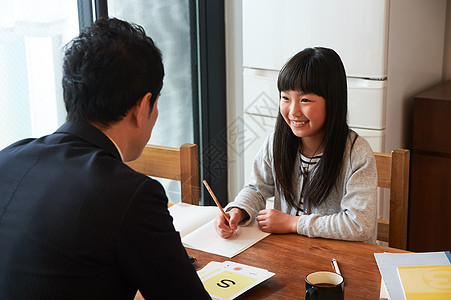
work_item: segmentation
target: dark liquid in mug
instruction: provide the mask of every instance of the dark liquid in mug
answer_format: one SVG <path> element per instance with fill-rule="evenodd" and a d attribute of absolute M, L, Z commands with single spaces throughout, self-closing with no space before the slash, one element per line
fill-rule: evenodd
<path fill-rule="evenodd" d="M 335 284 L 327 283 L 319 283 L 314 285 L 321 288 L 329 288 L 337 286 Z"/>

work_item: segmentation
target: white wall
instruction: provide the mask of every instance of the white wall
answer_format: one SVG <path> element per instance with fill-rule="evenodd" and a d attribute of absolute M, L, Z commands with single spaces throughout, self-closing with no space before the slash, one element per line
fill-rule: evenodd
<path fill-rule="evenodd" d="M 227 98 L 228 152 L 228 192 L 229 202 L 233 200 L 242 187 L 245 181 L 244 176 L 244 163 L 251 163 L 249 162 L 244 162 L 243 143 L 244 136 L 243 132 L 244 128 L 243 123 L 243 101 L 242 96 L 243 92 L 242 57 L 242 17 L 241 12 L 242 0 L 226 0 L 225 5 L 226 50 L 226 62 Z"/>

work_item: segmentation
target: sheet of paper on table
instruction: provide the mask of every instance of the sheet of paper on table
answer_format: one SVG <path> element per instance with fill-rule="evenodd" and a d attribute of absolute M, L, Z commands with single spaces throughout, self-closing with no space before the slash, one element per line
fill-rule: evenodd
<path fill-rule="evenodd" d="M 225 261 L 221 263 L 213 261 L 206 265 L 205 267 L 198 271 L 198 274 L 203 283 L 205 288 L 213 299 L 225 300 L 229 300 L 233 299 L 262 282 L 276 274 L 263 269 L 254 267 L 229 261 Z"/>
<path fill-rule="evenodd" d="M 235 234 L 231 237 L 227 239 L 221 238 L 214 229 L 214 219 L 220 212 L 217 207 L 204 207 L 180 203 L 170 207 L 169 211 L 174 220 L 174 226 L 176 230 L 180 232 L 183 244 L 186 247 L 203 251 L 231 258 L 250 247 L 270 234 L 261 231 L 258 226 L 257 222 L 253 222 L 247 226 L 240 226 Z"/>
<path fill-rule="evenodd" d="M 374 253 L 375 258 L 389 297 L 388 299 L 395 300 L 400 300 L 405 299 L 404 293 L 398 273 L 398 267 L 407 266 L 424 266 L 447 265 L 451 263 L 451 255 L 449 251 L 444 251 L 442 252 L 433 252 L 411 253 Z"/>

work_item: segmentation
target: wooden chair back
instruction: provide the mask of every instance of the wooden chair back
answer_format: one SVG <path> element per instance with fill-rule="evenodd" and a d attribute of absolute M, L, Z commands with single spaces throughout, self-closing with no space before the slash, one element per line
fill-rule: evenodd
<path fill-rule="evenodd" d="M 140 157 L 136 160 L 131 162 L 126 162 L 129 166 L 138 172 L 145 174 L 149 176 L 181 181 L 181 202 L 197 205 L 199 204 L 199 186 L 198 163 L 198 148 L 196 144 L 184 144 L 179 148 L 168 147 L 152 145 L 146 145 Z"/>
<path fill-rule="evenodd" d="M 389 246 L 394 248 L 407 249 L 408 202 L 409 196 L 410 153 L 410 151 L 405 149 L 397 149 L 389 153 L 374 153 L 376 160 L 378 179 L 378 187 L 390 189 L 390 212 L 389 221 L 378 219 L 378 235 L 377 239 L 381 241 L 388 242 Z"/>

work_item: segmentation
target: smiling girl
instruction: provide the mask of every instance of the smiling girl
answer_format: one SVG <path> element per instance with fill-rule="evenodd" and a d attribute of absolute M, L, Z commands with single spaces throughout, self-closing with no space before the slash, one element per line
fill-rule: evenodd
<path fill-rule="evenodd" d="M 360 241 L 375 243 L 377 226 L 376 211 L 376 196 L 377 176 L 374 155 L 367 141 L 349 128 L 347 124 L 347 93 L 346 76 L 343 64 L 336 52 L 330 49 L 316 47 L 303 50 L 290 59 L 280 71 L 277 84 L 280 94 L 279 112 L 274 133 L 268 136 L 253 162 L 253 170 L 249 182 L 226 208 L 230 223 L 221 215 L 216 216 L 215 224 L 216 230 L 221 237 L 229 238 L 237 228 L 238 224 L 245 225 L 256 219 L 262 231 L 274 233 L 296 233 L 307 236 Z M 274 196 L 274 209 L 265 209 L 267 199 Z"/>

